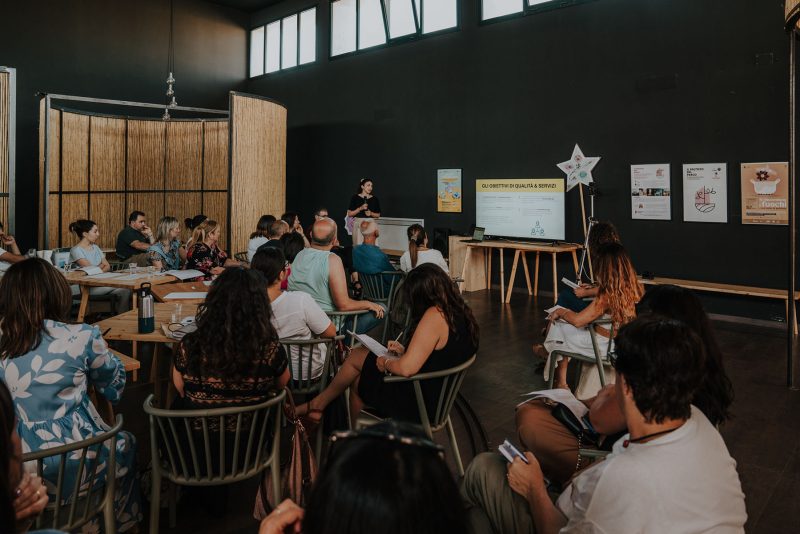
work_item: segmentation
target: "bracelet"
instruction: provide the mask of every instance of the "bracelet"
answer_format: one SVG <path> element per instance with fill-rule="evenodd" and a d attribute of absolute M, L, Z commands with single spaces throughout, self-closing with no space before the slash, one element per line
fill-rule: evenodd
<path fill-rule="evenodd" d="M 384 357 L 385 362 L 384 367 L 384 372 L 386 376 L 391 376 L 392 374 L 390 370 L 388 368 L 388 364 L 389 360 L 387 357 L 383 356 L 381 357 Z"/>

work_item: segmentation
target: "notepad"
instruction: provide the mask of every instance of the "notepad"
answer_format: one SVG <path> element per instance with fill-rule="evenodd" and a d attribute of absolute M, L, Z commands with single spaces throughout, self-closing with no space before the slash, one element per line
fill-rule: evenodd
<path fill-rule="evenodd" d="M 565 277 L 563 277 L 560 281 L 572 289 L 576 289 L 580 286 L 579 285 Z"/>
<path fill-rule="evenodd" d="M 169 275 L 179 279 L 180 280 L 185 280 L 192 279 L 206 276 L 202 272 L 192 269 L 185 270 L 170 270 L 161 274 L 165 275 Z"/>
<path fill-rule="evenodd" d="M 208 294 L 207 292 L 173 292 L 168 294 L 163 297 L 165 300 L 168 299 L 205 299 Z"/>
<path fill-rule="evenodd" d="M 394 354 L 390 353 L 386 347 L 367 334 L 357 334 L 348 330 L 347 333 L 352 336 L 361 343 L 371 352 L 377 356 L 381 356 L 391 358 L 397 358 Z"/>
<path fill-rule="evenodd" d="M 89 276 L 94 276 L 99 274 L 103 274 L 103 269 L 98 266 L 87 266 L 83 267 L 79 267 L 77 270 L 85 272 Z M 115 273 L 106 273 L 113 275 Z"/>
<path fill-rule="evenodd" d="M 96 274 L 91 274 L 87 273 L 88 276 L 94 279 L 116 278 L 120 276 L 120 274 L 115 272 L 105 272 L 105 273 L 101 271 L 100 273 Z"/>

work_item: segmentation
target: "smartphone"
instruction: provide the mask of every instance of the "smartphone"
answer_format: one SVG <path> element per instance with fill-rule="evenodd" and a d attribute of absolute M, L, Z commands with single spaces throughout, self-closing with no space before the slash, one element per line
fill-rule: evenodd
<path fill-rule="evenodd" d="M 517 457 L 527 464 L 529 463 L 527 459 L 510 441 L 506 439 L 502 444 L 498 446 L 498 450 L 506 459 L 509 463 L 513 463 L 515 457 Z"/>

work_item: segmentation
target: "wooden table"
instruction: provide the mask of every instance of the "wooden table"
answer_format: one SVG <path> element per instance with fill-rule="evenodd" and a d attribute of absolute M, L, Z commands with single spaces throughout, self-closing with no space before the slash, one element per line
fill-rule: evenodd
<path fill-rule="evenodd" d="M 206 298 L 193 298 L 189 299 L 181 298 L 174 298 L 166 299 L 165 297 L 172 293 L 207 293 L 210 286 L 201 281 L 199 282 L 180 282 L 155 286 L 152 289 L 152 293 L 156 301 L 168 303 L 179 303 L 183 304 L 190 303 L 197 304 L 203 302 Z"/>
<path fill-rule="evenodd" d="M 126 271 L 117 271 L 118 277 L 102 278 L 98 278 L 91 276 L 87 276 L 85 272 L 81 271 L 73 271 L 68 273 L 64 273 L 65 278 L 69 284 L 76 284 L 80 286 L 81 294 L 81 298 L 77 321 L 82 322 L 85 315 L 89 300 L 89 291 L 91 287 L 106 287 L 127 289 L 134 291 L 140 287 L 142 283 L 148 282 L 153 286 L 175 282 L 177 279 L 170 275 L 155 274 L 149 277 L 142 277 L 131 280 L 123 280 L 122 278 L 131 274 Z M 132 298 L 132 304 L 134 311 L 137 307 L 137 302 L 135 293 Z"/>
<path fill-rule="evenodd" d="M 499 250 L 500 260 L 501 303 L 509 303 L 520 258 L 522 259 L 526 280 L 529 295 L 538 295 L 538 288 L 540 253 L 550 254 L 552 258 L 553 286 L 553 293 L 554 303 L 557 299 L 558 291 L 557 256 L 561 253 L 571 253 L 576 275 L 579 269 L 577 251 L 582 248 L 581 245 L 567 243 L 550 245 L 504 241 L 486 241 L 478 243 L 464 243 L 467 247 L 466 255 L 462 269 L 461 278 L 468 281 L 468 268 L 470 264 L 470 259 L 474 249 L 479 249 L 483 251 L 484 257 L 488 259 L 487 278 L 487 287 L 491 287 L 491 254 L 494 249 Z M 507 292 L 505 286 L 504 256 L 502 252 L 506 249 L 510 249 L 515 251 Z M 535 252 L 534 284 L 532 289 L 526 253 Z"/>

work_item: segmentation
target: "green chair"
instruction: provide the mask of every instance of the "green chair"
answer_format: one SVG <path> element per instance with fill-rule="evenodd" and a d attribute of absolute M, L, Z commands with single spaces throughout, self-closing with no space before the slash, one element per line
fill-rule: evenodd
<path fill-rule="evenodd" d="M 61 446 L 24 454 L 22 458 L 23 463 L 36 462 L 36 472 L 42 478 L 45 458 L 58 457 L 58 472 L 55 487 L 55 500 L 49 503 L 42 514 L 38 517 L 35 524 L 37 529 L 47 528 L 69 532 L 78 530 L 96 516 L 102 513 L 105 533 L 112 534 L 116 533 L 114 498 L 116 483 L 116 441 L 123 424 L 123 417 L 117 414 L 115 425 L 106 432 L 87 439 Z M 78 470 L 73 487 L 69 488 L 65 487 L 65 466 L 68 458 L 79 458 Z M 97 464 L 101 449 L 108 441 L 107 464 L 102 471 L 106 473 L 105 482 L 99 482 Z"/>
<path fill-rule="evenodd" d="M 606 380 L 604 366 L 610 365 L 606 355 L 600 352 L 600 346 L 594 326 L 599 326 L 608 327 L 609 331 L 609 337 L 606 349 L 606 354 L 611 351 L 613 343 L 614 333 L 614 326 L 612 321 L 608 319 L 600 319 L 590 323 L 587 327 L 591 337 L 593 349 L 593 355 L 589 356 L 579 353 L 560 350 L 553 350 L 550 354 L 551 361 L 555 362 L 555 358 L 558 356 L 569 358 L 580 363 L 581 367 L 585 364 L 594 365 L 598 372 L 601 385 L 606 386 Z M 551 390 L 554 384 L 555 372 L 555 363 L 552 363 L 548 382 L 548 386 Z"/>
<path fill-rule="evenodd" d="M 412 382 L 420 420 L 423 430 L 432 441 L 434 433 L 446 429 L 456 465 L 460 476 L 464 476 L 464 469 L 450 416 L 450 412 L 456 399 L 467 370 L 475 361 L 477 355 L 473 355 L 469 360 L 455 367 L 444 370 L 418 374 L 412 377 L 390 376 L 384 377 L 384 383 L 395 383 Z M 436 399 L 434 412 L 429 415 L 421 387 L 421 381 L 441 379 L 442 383 Z M 381 420 L 381 418 L 369 412 L 369 408 L 365 408 L 356 421 L 356 429 L 362 428 Z"/>
<path fill-rule="evenodd" d="M 348 338 L 348 345 L 350 349 L 357 345 L 354 337 L 350 336 L 346 336 L 346 332 L 344 330 L 345 323 L 349 317 L 353 317 L 353 323 L 351 327 L 352 331 L 356 332 L 358 321 L 358 316 L 366 311 L 361 310 L 357 311 L 326 311 L 326 313 L 333 323 L 337 333 Z"/>
<path fill-rule="evenodd" d="M 152 480 L 150 518 L 150 533 L 156 534 L 159 530 L 161 480 L 165 478 L 173 484 L 169 493 L 170 527 L 175 528 L 175 485 L 194 486 L 213 486 L 231 484 L 257 476 L 267 468 L 271 469 L 271 482 L 274 495 L 280 495 L 280 472 L 279 449 L 282 408 L 286 393 L 282 389 L 280 394 L 260 404 L 248 406 L 192 410 L 167 410 L 153 406 L 154 395 L 148 395 L 143 407 L 149 417 L 152 464 Z M 227 423 L 235 421 L 235 432 L 226 431 Z"/>
<path fill-rule="evenodd" d="M 245 251 L 244 252 L 240 252 L 234 253 L 234 259 L 237 261 L 244 263 L 249 263 L 248 257 L 248 253 L 249 252 Z"/>
<path fill-rule="evenodd" d="M 376 274 L 369 274 L 359 273 L 359 280 L 362 284 L 363 288 L 363 298 L 377 303 L 385 304 L 387 308 L 387 315 L 391 313 L 395 295 L 405 275 L 404 271 L 384 271 Z M 389 321 L 385 320 L 384 322 L 381 342 L 385 344 L 387 336 L 387 332 Z M 385 282 L 389 280 L 388 284 Z"/>

